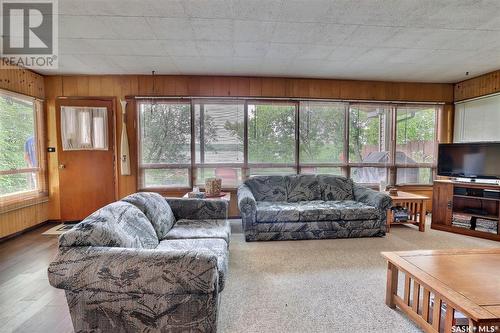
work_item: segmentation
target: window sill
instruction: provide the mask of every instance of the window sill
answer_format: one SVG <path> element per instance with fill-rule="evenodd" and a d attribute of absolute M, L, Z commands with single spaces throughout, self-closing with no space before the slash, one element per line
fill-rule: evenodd
<path fill-rule="evenodd" d="M 44 203 L 49 201 L 49 197 L 47 192 L 29 192 L 22 196 L 9 199 L 8 197 L 2 198 L 0 196 L 0 215 L 8 212 L 17 210 L 36 205 Z"/>

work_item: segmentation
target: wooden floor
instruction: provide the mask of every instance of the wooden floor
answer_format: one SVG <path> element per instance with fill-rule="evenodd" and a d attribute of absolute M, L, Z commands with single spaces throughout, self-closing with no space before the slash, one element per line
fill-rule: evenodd
<path fill-rule="evenodd" d="M 54 288 L 49 285 L 47 275 L 47 268 L 57 251 L 57 236 L 45 236 L 40 234 L 55 225 L 48 224 L 15 238 L 0 243 L 0 332 L 74 332 L 63 291 Z"/>

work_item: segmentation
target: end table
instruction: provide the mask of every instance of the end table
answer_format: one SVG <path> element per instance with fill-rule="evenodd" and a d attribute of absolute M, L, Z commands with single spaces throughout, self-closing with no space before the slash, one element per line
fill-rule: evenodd
<path fill-rule="evenodd" d="M 401 191 L 399 191 L 397 196 L 390 195 L 393 201 L 393 207 L 399 206 L 404 207 L 408 209 L 409 217 L 408 221 L 395 222 L 392 210 L 388 208 L 387 215 L 387 232 L 390 232 L 391 225 L 398 224 L 412 224 L 418 226 L 420 232 L 425 232 L 425 215 L 426 217 L 425 201 L 430 199 L 428 197 L 421 195 L 414 194 Z M 386 192 L 388 195 L 390 194 Z"/>

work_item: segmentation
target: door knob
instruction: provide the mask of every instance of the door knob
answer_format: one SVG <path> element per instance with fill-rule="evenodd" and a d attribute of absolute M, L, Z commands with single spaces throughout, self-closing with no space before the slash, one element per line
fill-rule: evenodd
<path fill-rule="evenodd" d="M 66 165 L 65 167 L 65 164 L 60 164 L 59 167 L 59 169 L 65 169 Z"/>

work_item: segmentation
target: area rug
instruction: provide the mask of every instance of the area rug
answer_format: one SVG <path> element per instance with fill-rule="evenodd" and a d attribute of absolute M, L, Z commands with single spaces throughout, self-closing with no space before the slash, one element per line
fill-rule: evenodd
<path fill-rule="evenodd" d="M 412 226 L 394 226 L 386 237 L 380 238 L 339 239 L 325 240 L 258 242 L 246 243 L 242 234 L 233 229 L 230 247 L 230 260 L 228 280 L 222 293 L 219 321 L 219 332 L 383 332 L 391 333 L 422 332 L 419 328 L 399 311 L 388 308 L 385 304 L 386 262 L 380 255 L 380 251 L 394 251 L 428 249 L 497 247 L 500 243 L 451 233 L 433 230 L 427 225 L 426 232 L 420 232 Z M 405 285 L 401 279 L 400 286 Z"/>
<path fill-rule="evenodd" d="M 53 227 L 42 233 L 42 235 L 59 235 L 67 231 L 72 229 L 76 224 L 76 223 L 72 224 L 59 224 Z"/>

